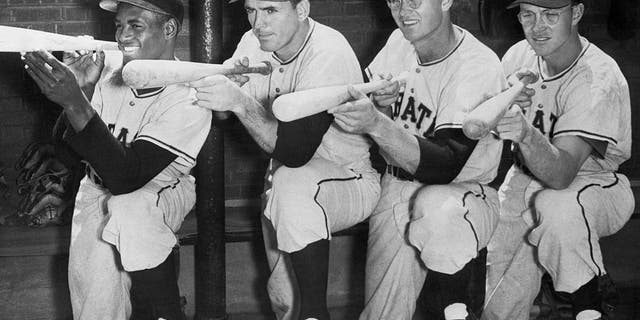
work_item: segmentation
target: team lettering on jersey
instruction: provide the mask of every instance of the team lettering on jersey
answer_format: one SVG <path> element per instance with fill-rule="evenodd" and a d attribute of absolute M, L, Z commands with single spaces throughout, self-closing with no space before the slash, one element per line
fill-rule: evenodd
<path fill-rule="evenodd" d="M 130 144 L 127 139 L 129 131 L 127 128 L 120 128 L 120 132 L 116 135 L 114 134 L 116 126 L 115 124 L 108 124 L 107 126 L 109 131 L 112 133 L 121 144 L 128 147 Z"/>
<path fill-rule="evenodd" d="M 538 104 L 535 113 L 532 117 L 533 118 L 532 122 L 532 126 L 538 129 L 543 135 L 547 136 L 550 140 L 553 139 L 555 131 L 555 126 L 557 122 L 558 118 L 553 112 L 549 112 L 549 116 L 545 118 L 545 109 L 542 104 Z M 526 114 L 526 110 L 522 111 L 527 115 Z"/>
<path fill-rule="evenodd" d="M 427 137 L 432 134 L 436 123 L 432 117 L 434 111 L 421 102 L 417 101 L 413 95 L 409 95 L 404 104 L 404 91 L 399 93 L 398 98 L 392 107 L 392 120 L 399 120 L 405 123 L 411 123 L 417 132 L 421 134 L 425 137 Z M 425 126 L 428 130 L 424 130 Z"/>

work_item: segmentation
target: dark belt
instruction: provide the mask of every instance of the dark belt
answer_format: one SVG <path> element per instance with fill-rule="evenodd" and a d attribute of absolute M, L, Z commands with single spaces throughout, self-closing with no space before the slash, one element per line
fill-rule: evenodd
<path fill-rule="evenodd" d="M 386 173 L 390 174 L 396 177 L 401 180 L 412 181 L 416 180 L 415 179 L 413 175 L 399 167 L 394 166 L 390 165 L 387 165 L 386 169 Z"/>

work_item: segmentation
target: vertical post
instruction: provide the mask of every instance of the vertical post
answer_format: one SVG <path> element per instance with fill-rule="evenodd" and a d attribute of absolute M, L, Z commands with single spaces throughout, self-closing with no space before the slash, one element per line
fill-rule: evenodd
<path fill-rule="evenodd" d="M 226 319 L 226 305 L 225 242 L 224 171 L 224 130 L 214 122 L 207 139 L 198 157 L 196 169 L 196 191 L 197 239 L 195 249 L 195 279 L 196 311 L 195 320 L 213 320 Z M 220 63 L 222 44 L 222 14 L 223 0 L 189 0 L 191 27 L 191 55 L 194 62 Z"/>

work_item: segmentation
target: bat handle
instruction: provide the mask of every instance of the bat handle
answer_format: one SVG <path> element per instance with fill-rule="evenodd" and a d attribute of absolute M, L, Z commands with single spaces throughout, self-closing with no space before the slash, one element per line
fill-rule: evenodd
<path fill-rule="evenodd" d="M 272 71 L 272 67 L 269 61 L 264 61 L 260 63 L 255 65 L 243 66 L 237 66 L 234 69 L 233 73 L 236 74 L 257 73 L 261 74 L 266 75 L 270 74 Z"/>

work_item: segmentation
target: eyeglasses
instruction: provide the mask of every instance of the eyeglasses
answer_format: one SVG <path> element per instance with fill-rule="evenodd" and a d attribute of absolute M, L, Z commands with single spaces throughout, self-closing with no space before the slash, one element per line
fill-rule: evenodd
<path fill-rule="evenodd" d="M 551 26 L 557 24 L 559 20 L 561 13 L 572 6 L 568 5 L 560 10 L 543 10 L 540 14 L 541 18 L 546 24 Z M 536 23 L 537 19 L 537 14 L 534 12 L 526 10 L 527 11 L 520 11 L 517 16 L 520 23 L 524 26 L 530 26 Z"/>
<path fill-rule="evenodd" d="M 399 9 L 400 8 L 403 1 L 412 9 L 416 9 L 421 5 L 422 1 L 423 0 L 387 0 L 387 4 L 390 9 L 395 10 Z"/>

